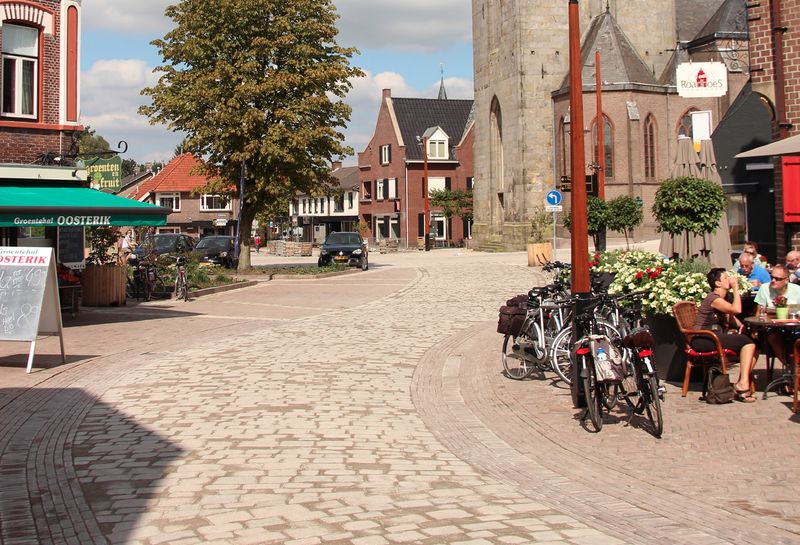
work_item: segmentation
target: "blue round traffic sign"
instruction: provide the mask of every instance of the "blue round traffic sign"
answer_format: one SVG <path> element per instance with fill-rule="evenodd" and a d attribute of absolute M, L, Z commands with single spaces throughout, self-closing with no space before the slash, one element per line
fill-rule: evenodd
<path fill-rule="evenodd" d="M 557 190 L 552 190 L 547 193 L 546 198 L 546 205 L 561 205 L 563 197 L 561 192 Z"/>

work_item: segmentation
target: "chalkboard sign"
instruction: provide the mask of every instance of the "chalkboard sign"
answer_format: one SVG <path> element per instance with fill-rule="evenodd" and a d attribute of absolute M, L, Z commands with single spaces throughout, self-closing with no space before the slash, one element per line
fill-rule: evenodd
<path fill-rule="evenodd" d="M 0 247 L 0 341 L 31 341 L 31 347 L 28 360 L 28 373 L 31 368 L 37 335 L 57 335 L 61 337 L 62 360 L 65 356 L 64 351 L 58 289 L 53 248 L 17 247 Z"/>
<path fill-rule="evenodd" d="M 84 226 L 65 226 L 58 228 L 58 250 L 57 254 L 59 262 L 72 269 L 81 269 L 85 268 L 84 253 L 85 242 L 84 237 Z"/>

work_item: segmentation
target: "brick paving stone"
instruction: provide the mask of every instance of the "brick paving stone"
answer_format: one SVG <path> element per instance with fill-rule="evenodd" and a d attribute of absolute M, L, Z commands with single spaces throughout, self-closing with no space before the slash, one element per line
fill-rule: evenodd
<path fill-rule="evenodd" d="M 370 272 L 301 283 L 272 282 L 179 305 L 160 303 L 89 313 L 90 317 L 138 317 L 135 323 L 96 321 L 85 329 L 84 345 L 102 355 L 65 366 L 43 369 L 38 377 L 13 378 L 26 387 L 0 393 L 0 470 L 5 485 L 0 493 L 0 541 L 12 543 L 159 543 L 254 543 L 333 544 L 382 545 L 390 543 L 529 543 L 543 538 L 559 544 L 674 543 L 753 543 L 758 534 L 773 543 L 790 543 L 797 538 L 796 466 L 776 463 L 771 456 L 790 455 L 794 430 L 778 397 L 753 406 L 710 407 L 669 395 L 666 438 L 658 442 L 635 424 L 608 423 L 602 434 L 591 435 L 580 429 L 567 402 L 569 392 L 548 381 L 509 382 L 499 374 L 498 337 L 493 331 L 498 304 L 544 279 L 537 271 L 522 266 L 524 255 L 439 252 L 379 256 Z M 134 348 L 104 353 L 97 339 L 131 328 L 145 340 Z M 702 478 L 720 464 L 734 485 L 723 491 Z M 736 432 L 709 434 L 720 419 L 737 423 Z M 41 502 L 27 506 L 29 490 L 44 490 Z M 705 498 L 715 501 L 706 511 L 697 508 Z M 752 493 L 765 475 L 764 494 Z M 784 437 L 786 447 L 778 448 L 773 438 Z M 672 482 L 660 476 L 668 471 L 677 475 Z"/>

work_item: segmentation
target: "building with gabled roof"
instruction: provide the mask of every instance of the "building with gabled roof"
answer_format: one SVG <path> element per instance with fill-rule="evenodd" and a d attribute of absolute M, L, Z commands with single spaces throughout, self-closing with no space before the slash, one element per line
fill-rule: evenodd
<path fill-rule="evenodd" d="M 139 185 L 127 197 L 144 202 L 148 202 L 172 209 L 166 225 L 157 228 L 157 232 L 169 232 L 182 233 L 197 237 L 209 235 L 235 235 L 239 209 L 237 197 L 228 197 L 224 195 L 203 192 L 203 188 L 208 184 L 210 178 L 201 172 L 202 162 L 191 153 L 185 153 L 173 159 L 160 171 L 150 179 Z"/>
<path fill-rule="evenodd" d="M 359 220 L 359 169 L 355 166 L 343 167 L 341 162 L 337 161 L 332 164 L 331 173 L 336 180 L 336 185 L 328 195 L 310 195 L 303 193 L 297 194 L 290 204 L 289 214 L 295 227 L 299 229 L 301 241 L 321 244 L 330 232 L 355 231 Z"/>
<path fill-rule="evenodd" d="M 391 89 L 384 89 L 373 136 L 365 150 L 358 154 L 358 162 L 360 185 L 360 218 L 368 227 L 367 236 L 373 245 L 378 245 L 383 239 L 396 240 L 401 247 L 418 247 L 425 232 L 424 168 L 427 161 L 429 191 L 434 189 L 471 190 L 473 173 L 473 135 L 472 100 L 447 99 L 442 82 L 437 99 L 391 97 Z M 463 244 L 470 236 L 471 222 L 466 218 L 445 217 L 441 211 L 430 207 L 428 221 L 432 240 L 438 245 Z M 423 150 L 423 142 L 427 142 L 427 150 Z"/>

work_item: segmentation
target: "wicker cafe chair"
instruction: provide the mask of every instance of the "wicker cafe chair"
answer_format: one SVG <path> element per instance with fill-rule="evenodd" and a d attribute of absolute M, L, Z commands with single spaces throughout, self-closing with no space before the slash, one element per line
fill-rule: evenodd
<path fill-rule="evenodd" d="M 680 301 L 673 306 L 673 312 L 686 343 L 685 351 L 687 358 L 686 368 L 682 391 L 683 398 L 687 396 L 692 367 L 699 366 L 703 368 L 704 377 L 706 377 L 710 366 L 720 366 L 722 373 L 727 374 L 728 362 L 735 360 L 738 356 L 735 351 L 723 348 L 716 334 L 710 330 L 700 330 L 694 329 L 694 323 L 697 312 L 697 304 L 689 301 Z M 716 350 L 707 352 L 698 352 L 691 347 L 692 338 L 699 336 L 710 338 L 714 342 Z M 705 395 L 705 384 L 703 391 Z"/>
<path fill-rule="evenodd" d="M 795 342 L 794 349 L 794 362 L 790 362 L 794 369 L 793 386 L 793 402 L 792 409 L 794 413 L 798 413 L 798 388 L 800 385 L 800 338 Z"/>

